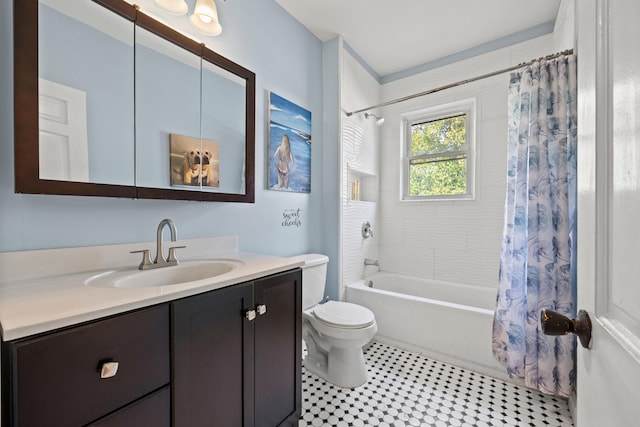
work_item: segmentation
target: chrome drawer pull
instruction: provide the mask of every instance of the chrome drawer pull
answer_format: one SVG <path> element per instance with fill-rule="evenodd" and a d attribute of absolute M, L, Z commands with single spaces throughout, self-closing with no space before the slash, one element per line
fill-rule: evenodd
<path fill-rule="evenodd" d="M 267 312 L 267 308 L 265 304 L 259 304 L 261 305 L 257 305 L 256 309 L 257 309 L 258 314 L 261 315 L 265 314 Z"/>
<path fill-rule="evenodd" d="M 245 315 L 248 320 L 251 321 L 255 319 L 256 315 L 256 311 L 254 310 L 248 310 Z"/>
<path fill-rule="evenodd" d="M 111 361 L 112 362 L 104 362 L 101 367 L 100 372 L 100 378 L 104 379 L 114 377 L 117 373 L 119 365 L 119 364 L 120 363 Z"/>

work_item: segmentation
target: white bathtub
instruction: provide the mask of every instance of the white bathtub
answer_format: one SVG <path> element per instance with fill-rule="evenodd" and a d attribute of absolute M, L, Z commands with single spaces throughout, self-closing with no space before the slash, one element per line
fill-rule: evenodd
<path fill-rule="evenodd" d="M 497 291 L 492 288 L 419 278 L 383 272 L 378 272 L 347 286 L 345 297 L 346 301 L 355 303 L 366 307 L 373 311 L 378 325 L 378 332 L 375 339 L 404 349 L 421 353 L 428 357 L 503 379 L 508 379 L 505 369 L 492 355 L 491 346 L 492 323 Z"/>

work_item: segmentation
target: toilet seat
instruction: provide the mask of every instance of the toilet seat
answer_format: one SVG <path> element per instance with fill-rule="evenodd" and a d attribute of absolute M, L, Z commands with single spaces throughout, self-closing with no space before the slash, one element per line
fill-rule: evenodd
<path fill-rule="evenodd" d="M 366 328 L 374 324 L 375 320 L 373 312 L 366 308 L 352 303 L 333 301 L 329 301 L 325 303 L 318 305 L 313 308 L 312 313 L 318 321 L 328 326 L 345 329 L 359 329 Z"/>

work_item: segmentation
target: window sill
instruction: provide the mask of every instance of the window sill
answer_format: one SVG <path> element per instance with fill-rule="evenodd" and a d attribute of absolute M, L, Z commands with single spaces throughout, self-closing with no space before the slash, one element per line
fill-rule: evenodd
<path fill-rule="evenodd" d="M 409 204 L 432 203 L 449 203 L 454 204 L 458 202 L 472 202 L 476 201 L 476 197 L 473 195 L 464 195 L 466 196 L 455 197 L 457 196 L 448 197 L 444 196 L 440 197 L 434 196 L 435 197 L 422 198 L 400 199 L 398 202 L 401 204 Z"/>

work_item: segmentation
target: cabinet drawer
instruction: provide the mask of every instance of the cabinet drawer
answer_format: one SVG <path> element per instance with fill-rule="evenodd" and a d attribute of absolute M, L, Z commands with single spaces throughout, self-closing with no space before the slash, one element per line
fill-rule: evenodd
<path fill-rule="evenodd" d="M 168 386 L 131 404 L 89 425 L 88 427 L 139 427 L 143 426 L 164 427 L 170 427 L 170 408 L 171 404 L 170 399 L 170 387 Z"/>
<path fill-rule="evenodd" d="M 11 363 L 12 426 L 63 426 L 68 427 L 84 425 L 144 395 L 169 383 L 170 376 L 169 317 L 168 304 L 159 306 L 99 321 L 40 337 L 9 343 Z M 118 362 L 117 374 L 109 378 L 101 378 L 100 367 L 104 361 Z"/>

